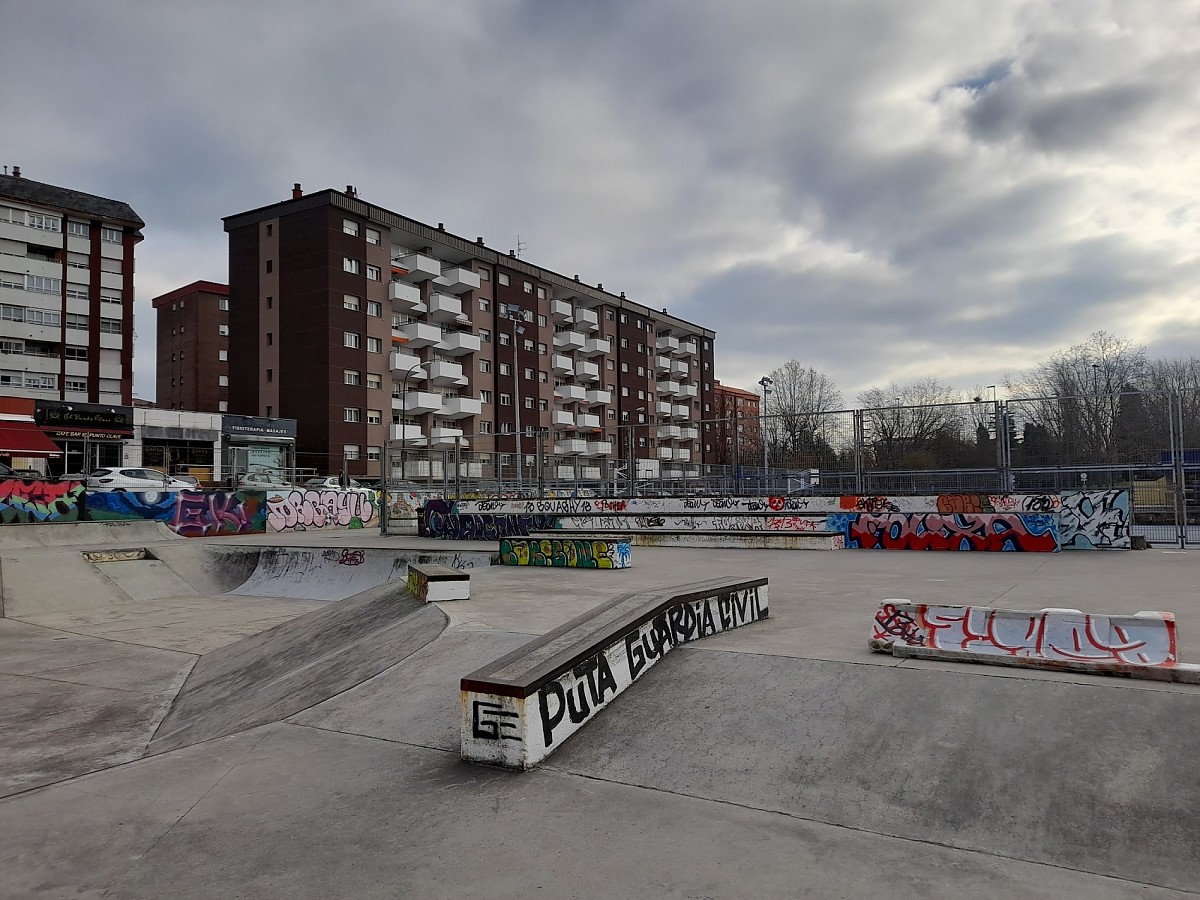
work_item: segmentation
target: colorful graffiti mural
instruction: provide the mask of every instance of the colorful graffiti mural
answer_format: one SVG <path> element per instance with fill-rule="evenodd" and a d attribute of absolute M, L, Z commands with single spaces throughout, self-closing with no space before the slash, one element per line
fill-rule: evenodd
<path fill-rule="evenodd" d="M 176 533 L 186 537 L 202 537 L 260 533 L 265 531 L 266 494 L 260 491 L 216 491 L 153 492 L 87 492 L 85 502 L 87 519 L 95 521 L 145 520 L 162 522 Z"/>
<path fill-rule="evenodd" d="M 500 560 L 502 565 L 609 569 L 628 568 L 631 564 L 631 546 L 628 541 L 583 539 L 535 539 L 505 538 L 500 541 Z"/>
<path fill-rule="evenodd" d="M 878 651 L 890 651 L 894 643 L 973 654 L 1070 662 L 1109 663 L 1173 668 L 1177 663 L 1176 628 L 1173 614 L 1160 612 L 1141 612 L 1134 615 L 1088 615 L 1077 610 L 1049 609 L 1030 611 L 976 607 L 949 607 L 890 600 L 882 602 L 873 622 L 871 648 Z"/>
<path fill-rule="evenodd" d="M 340 528 L 361 529 L 376 522 L 378 507 L 378 499 L 365 491 L 303 490 L 298 489 L 286 493 L 271 494 L 268 498 L 267 526 L 273 531 L 302 531 L 310 529 Z"/>
<path fill-rule="evenodd" d="M 1131 544 L 1130 524 L 1130 495 L 1127 489 L 1104 491 L 1077 491 L 1063 492 L 1061 496 L 1060 523 L 1060 541 L 1064 549 L 1129 548 Z"/>
<path fill-rule="evenodd" d="M 82 503 L 85 492 L 84 483 L 75 481 L 57 481 L 6 479 L 0 481 L 0 524 L 25 524 L 74 522 L 80 520 Z"/>
<path fill-rule="evenodd" d="M 419 536 L 447 539 L 468 540 L 496 540 L 507 537 L 527 537 L 531 530 L 547 530 L 557 527 L 557 520 L 552 516 L 525 514 L 462 514 L 455 511 L 452 504 L 446 501 L 434 499 L 428 501 L 421 511 L 418 526 Z M 486 501 L 471 501 L 481 503 Z"/>
<path fill-rule="evenodd" d="M 849 519 L 846 526 L 846 549 L 860 549 L 1056 552 L 1059 548 L 1055 519 L 1046 515 L 979 514 L 860 514 Z"/>

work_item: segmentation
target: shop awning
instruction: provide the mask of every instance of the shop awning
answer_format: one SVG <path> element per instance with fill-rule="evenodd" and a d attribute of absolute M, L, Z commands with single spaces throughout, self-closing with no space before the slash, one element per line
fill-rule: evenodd
<path fill-rule="evenodd" d="M 54 444 L 40 428 L 31 422 L 7 421 L 0 421 L 0 454 L 27 457 L 59 457 L 63 452 Z"/>

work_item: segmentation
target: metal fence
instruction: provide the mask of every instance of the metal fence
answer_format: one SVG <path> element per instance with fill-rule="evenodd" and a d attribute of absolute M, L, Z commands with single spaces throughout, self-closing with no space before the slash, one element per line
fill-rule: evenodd
<path fill-rule="evenodd" d="M 524 433 L 519 458 L 511 434 L 467 436 L 470 447 L 507 445 L 512 451 L 386 447 L 382 470 L 412 489 L 449 497 L 878 494 L 1000 493 L 1129 487 L 1138 528 L 1157 541 L 1200 542 L 1200 393 L 1123 392 L 1074 397 L 1021 398 L 919 406 L 899 405 L 878 408 L 702 420 L 697 423 L 648 422 L 604 427 L 568 443 L 572 452 L 564 453 L 546 430 Z"/>

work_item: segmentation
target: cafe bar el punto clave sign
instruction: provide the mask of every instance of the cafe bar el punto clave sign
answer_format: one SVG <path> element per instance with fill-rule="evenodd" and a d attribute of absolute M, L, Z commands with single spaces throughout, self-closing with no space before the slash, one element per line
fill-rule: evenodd
<path fill-rule="evenodd" d="M 133 433 L 130 411 L 120 407 L 102 408 L 90 408 L 73 405 L 45 405 L 39 404 L 35 410 L 35 422 L 51 437 L 61 439 L 108 439 L 117 440 L 132 437 Z"/>

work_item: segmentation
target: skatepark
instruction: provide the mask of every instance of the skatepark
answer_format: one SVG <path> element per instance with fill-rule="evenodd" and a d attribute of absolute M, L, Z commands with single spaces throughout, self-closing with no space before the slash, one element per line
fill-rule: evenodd
<path fill-rule="evenodd" d="M 637 546 L 625 570 L 496 566 L 497 542 L 386 536 L 371 528 L 186 540 L 156 522 L 62 524 L 0 529 L 0 894 L 6 897 L 860 897 L 1179 897 L 1200 891 L 1200 778 L 1193 763 L 1200 686 L 894 657 L 868 650 L 872 619 L 883 599 L 1023 609 L 1073 608 L 1095 613 L 1174 612 L 1182 662 L 1200 662 L 1200 555 L 1166 549 L 1080 553 L 876 553 Z M 460 679 L 621 594 L 662 591 L 716 578 L 766 578 L 770 588 L 770 617 L 675 649 L 539 765 L 522 773 L 460 759 Z M 406 590 L 404 572 L 413 563 L 441 564 L 470 572 L 469 599 L 422 605 Z"/>

